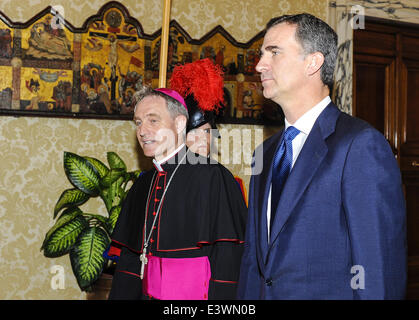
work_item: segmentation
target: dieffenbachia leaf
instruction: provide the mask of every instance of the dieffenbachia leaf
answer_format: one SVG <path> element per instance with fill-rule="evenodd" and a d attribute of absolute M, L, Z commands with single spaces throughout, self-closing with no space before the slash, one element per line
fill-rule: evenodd
<path fill-rule="evenodd" d="M 79 189 L 84 192 L 92 196 L 97 196 L 100 190 L 99 187 L 99 174 L 93 165 L 89 161 L 82 157 L 70 152 L 64 152 L 64 166 L 65 172 L 70 181 Z"/>
<path fill-rule="evenodd" d="M 121 206 L 119 205 L 114 207 L 111 210 L 109 219 L 109 223 L 111 226 L 112 232 L 115 227 L 117 221 L 120 213 L 121 211 Z"/>
<path fill-rule="evenodd" d="M 57 215 L 63 208 L 79 206 L 86 202 L 90 197 L 90 195 L 76 188 L 72 188 L 74 189 L 68 189 L 63 192 L 60 197 L 55 206 L 54 211 L 54 219 L 55 219 Z"/>
<path fill-rule="evenodd" d="M 56 229 L 50 236 L 43 246 L 44 254 L 47 257 L 58 257 L 68 253 L 75 243 L 78 237 L 82 231 L 88 227 L 88 224 L 84 217 L 79 215 L 73 219 Z"/>
<path fill-rule="evenodd" d="M 92 226 L 94 225 L 95 226 L 99 225 L 108 232 L 109 236 L 111 233 L 111 224 L 109 220 L 110 219 L 106 217 L 101 215 L 88 213 L 83 213 L 83 216 L 89 221 L 89 225 Z"/>
<path fill-rule="evenodd" d="M 110 239 L 104 230 L 97 226 L 96 226 L 85 229 L 79 236 L 76 243 L 70 251 L 70 259 L 73 271 L 76 277 L 78 283 L 81 289 L 85 290 L 93 284 L 98 278 L 101 273 L 106 262 L 105 258 L 103 256 L 103 252 L 106 250 L 110 243 Z"/>
<path fill-rule="evenodd" d="M 95 158 L 86 156 L 84 158 L 87 160 L 94 166 L 98 173 L 100 178 L 102 178 L 108 174 L 109 170 L 109 168 L 99 160 Z"/>
<path fill-rule="evenodd" d="M 72 220 L 76 217 L 83 214 L 83 212 L 77 207 L 72 207 L 63 211 L 63 212 L 56 222 L 50 229 L 47 233 L 43 242 L 41 249 L 42 250 L 44 249 L 45 245 L 49 240 L 49 239 L 54 232 L 58 229 Z"/>
<path fill-rule="evenodd" d="M 127 169 L 126 165 L 124 162 L 115 152 L 107 152 L 107 158 L 109 165 L 111 169 L 123 169 L 125 172 Z"/>
<path fill-rule="evenodd" d="M 144 171 L 139 170 L 135 170 L 135 171 L 130 172 L 130 177 L 133 181 L 134 180 L 139 177 L 142 173 Z"/>
<path fill-rule="evenodd" d="M 125 172 L 123 169 L 112 169 L 101 179 L 100 183 L 105 187 L 108 187 L 122 176 L 124 176 Z"/>
<path fill-rule="evenodd" d="M 124 181 L 124 177 L 120 176 L 116 181 L 112 182 L 112 184 L 108 187 L 101 190 L 101 196 L 105 203 L 105 205 L 110 215 L 110 213 L 111 208 L 118 205 L 122 202 L 121 186 Z"/>

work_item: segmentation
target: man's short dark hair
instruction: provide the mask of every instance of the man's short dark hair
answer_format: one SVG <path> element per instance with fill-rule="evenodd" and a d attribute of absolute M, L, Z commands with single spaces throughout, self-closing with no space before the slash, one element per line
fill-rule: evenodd
<path fill-rule="evenodd" d="M 336 61 L 337 51 L 337 34 L 329 25 L 320 19 L 310 14 L 302 13 L 303 14 L 289 15 L 285 15 L 271 19 L 268 23 L 266 29 L 267 30 L 281 23 L 286 23 L 296 25 L 296 31 L 295 33 L 296 39 L 302 47 L 305 55 L 320 51 L 324 57 L 324 62 L 321 71 L 321 78 L 324 84 L 329 86 L 330 89 L 333 85 L 333 78 Z"/>

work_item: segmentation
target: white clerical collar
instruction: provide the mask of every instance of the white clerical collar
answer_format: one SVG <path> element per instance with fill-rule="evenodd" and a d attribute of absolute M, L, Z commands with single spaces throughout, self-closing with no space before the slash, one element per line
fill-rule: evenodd
<path fill-rule="evenodd" d="M 170 154 L 164 158 L 158 161 L 155 159 L 153 159 L 153 163 L 156 168 L 159 172 L 164 171 L 161 165 L 166 162 L 171 158 L 177 154 L 185 145 L 185 143 L 183 143 L 175 150 Z"/>
<path fill-rule="evenodd" d="M 309 134 L 314 124 L 318 117 L 326 107 L 331 101 L 331 98 L 328 96 L 321 101 L 301 116 L 293 125 L 296 128 L 301 132 L 302 132 L 307 135 Z M 287 128 L 292 125 L 285 118 L 285 129 L 288 129 Z"/>

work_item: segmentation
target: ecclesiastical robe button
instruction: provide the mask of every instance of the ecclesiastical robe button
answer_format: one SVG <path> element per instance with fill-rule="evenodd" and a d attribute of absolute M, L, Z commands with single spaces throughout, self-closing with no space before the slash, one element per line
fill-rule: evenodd
<path fill-rule="evenodd" d="M 272 286 L 272 278 L 267 278 L 269 279 L 265 279 L 267 280 L 265 282 L 267 286 Z"/>

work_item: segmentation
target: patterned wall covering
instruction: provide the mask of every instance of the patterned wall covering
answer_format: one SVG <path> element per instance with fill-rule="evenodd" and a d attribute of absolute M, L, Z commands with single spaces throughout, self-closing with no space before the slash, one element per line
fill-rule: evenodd
<path fill-rule="evenodd" d="M 115 151 L 125 160 L 129 168 L 138 168 L 140 162 L 137 155 L 137 146 L 135 142 L 134 127 L 131 122 L 118 121 L 72 120 L 52 118 L 43 119 L 35 118 L 26 118 L 0 117 L 0 148 L 2 155 L 0 169 L 0 299 L 77 299 L 83 297 L 72 274 L 68 256 L 55 259 L 46 259 L 39 250 L 45 234 L 52 225 L 53 208 L 61 192 L 71 186 L 65 176 L 62 161 L 63 151 L 66 150 L 84 155 L 94 155 L 106 163 L 106 151 Z M 65 290 L 52 290 L 50 284 L 52 276 L 49 271 L 53 265 L 62 265 L 65 270 Z M 98 212 L 99 199 L 97 203 L 86 203 L 85 209 L 89 212 Z"/>
<path fill-rule="evenodd" d="M 106 162 L 106 151 L 115 151 L 125 160 L 129 169 L 147 169 L 150 163 L 142 158 L 135 138 L 133 124 L 129 121 L 107 120 L 94 120 L 1 116 L 0 121 L 0 148 L 1 152 L 0 171 L 0 299 L 85 299 L 85 294 L 80 292 L 71 270 L 68 256 L 54 259 L 45 258 L 40 249 L 45 233 L 52 225 L 53 208 L 61 192 L 70 186 L 65 176 L 62 164 L 63 151 L 69 151 L 83 155 L 89 155 Z M 172 18 L 177 20 L 193 38 L 200 38 L 220 23 L 237 41 L 246 42 L 261 30 L 272 16 L 299 11 L 306 11 L 327 19 L 327 0 L 301 0 L 227 1 L 215 0 L 173 0 Z M 96 13 L 105 2 L 97 0 L 49 1 L 45 0 L 29 1 L 1 0 L 0 10 L 14 22 L 25 22 L 50 5 L 63 6 L 65 19 L 74 26 L 80 27 L 87 18 Z M 127 0 L 121 2 L 136 19 L 141 22 L 145 32 L 150 34 L 159 29 L 161 25 L 162 0 Z M 65 289 L 52 289 L 51 280 L 53 276 L 50 269 L 55 265 L 63 266 L 65 273 Z M 265 137 L 271 135 L 277 128 L 263 128 L 259 126 L 223 125 L 219 129 L 242 131 L 242 129 L 263 130 Z M 235 164 L 231 159 L 229 164 L 225 164 L 233 173 L 242 176 L 247 189 L 249 176 L 243 175 L 244 169 L 242 164 Z M 102 206 L 99 201 L 82 206 L 86 211 L 99 212 Z M 253 147 L 246 142 L 243 146 L 243 150 L 248 150 L 244 156 L 249 157 Z"/>
<path fill-rule="evenodd" d="M 238 42 L 247 42 L 259 31 L 263 29 L 266 23 L 271 17 L 287 13 L 306 11 L 316 15 L 325 20 L 327 0 L 266 0 L 262 1 L 236 0 L 225 1 L 217 0 L 172 0 L 172 7 L 171 18 L 181 22 L 183 28 L 193 37 L 199 39 L 209 31 L 218 25 L 222 25 Z M 97 0 L 86 1 L 82 0 L 66 1 L 28 0 L 17 1 L 13 0 L 2 0 L 0 10 L 6 14 L 11 20 L 25 22 L 49 5 L 54 6 L 61 6 L 64 10 L 64 16 L 74 27 L 81 27 L 86 19 L 92 15 L 96 14 L 99 8 L 109 1 Z M 162 20 L 163 0 L 119 0 L 137 20 L 141 22 L 145 33 L 150 34 L 161 28 Z"/>

